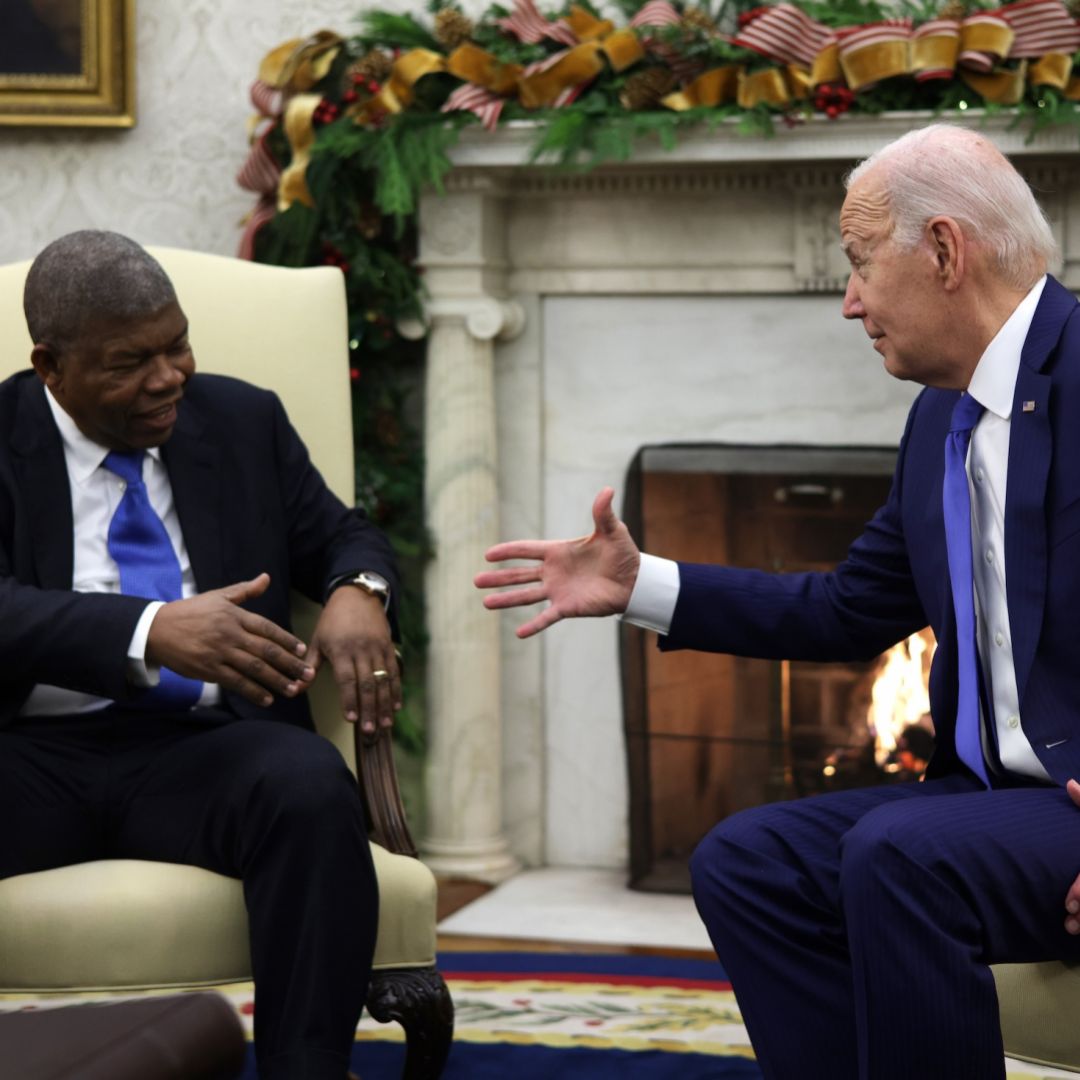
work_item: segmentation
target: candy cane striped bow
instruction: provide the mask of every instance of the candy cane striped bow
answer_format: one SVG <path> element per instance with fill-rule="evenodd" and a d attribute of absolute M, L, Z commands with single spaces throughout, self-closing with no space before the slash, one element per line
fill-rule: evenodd
<path fill-rule="evenodd" d="M 1039 58 L 1048 53 L 1072 53 L 1080 49 L 1080 28 L 1060 0 L 1019 0 L 1000 9 L 997 14 L 1005 19 L 1016 35 L 1009 53 L 1009 58 L 1026 59 Z"/>
<path fill-rule="evenodd" d="M 510 16 L 497 20 L 499 27 L 513 34 L 526 44 L 536 44 L 547 38 L 567 46 L 577 45 L 577 37 L 571 28 L 562 21 L 549 20 L 540 14 L 533 0 L 515 0 L 514 9 Z"/>
<path fill-rule="evenodd" d="M 731 39 L 733 44 L 747 48 L 783 63 L 794 63 L 806 68 L 812 67 L 815 57 L 832 40 L 832 34 L 827 28 L 791 4 L 781 3 L 761 10 Z"/>

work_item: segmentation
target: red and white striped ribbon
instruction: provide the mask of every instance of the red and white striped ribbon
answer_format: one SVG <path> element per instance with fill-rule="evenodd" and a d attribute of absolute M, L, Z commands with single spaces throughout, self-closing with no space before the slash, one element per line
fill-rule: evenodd
<path fill-rule="evenodd" d="M 764 10 L 749 22 L 731 39 L 733 44 L 747 48 L 783 63 L 794 63 L 809 68 L 818 54 L 832 39 L 832 34 L 827 28 L 791 4 L 781 3 Z"/>
<path fill-rule="evenodd" d="M 276 197 L 268 195 L 263 195 L 247 221 L 241 238 L 237 253 L 239 258 L 249 260 L 253 259 L 255 242 L 258 231 L 276 215 Z"/>
<path fill-rule="evenodd" d="M 639 10 L 630 21 L 629 26 L 632 28 L 653 27 L 673 25 L 681 22 L 681 15 L 668 0 L 649 0 Z"/>
<path fill-rule="evenodd" d="M 441 108 L 441 112 L 466 111 L 474 113 L 480 120 L 484 128 L 489 131 L 495 131 L 505 102 L 500 96 L 482 87 L 466 83 L 454 90 L 449 96 Z"/>
<path fill-rule="evenodd" d="M 1017 36 L 1009 53 L 1010 58 L 1037 58 L 1049 53 L 1072 53 L 1080 49 L 1080 28 L 1060 0 L 1021 0 L 999 9 L 998 14 L 1006 20 Z"/>
<path fill-rule="evenodd" d="M 261 116 L 268 118 L 275 118 L 280 115 L 283 109 L 283 96 L 282 91 L 261 80 L 257 80 L 252 83 L 250 90 L 250 100 Z"/>
<path fill-rule="evenodd" d="M 239 185 L 247 190 L 266 195 L 272 194 L 276 192 L 281 170 L 268 148 L 265 134 L 254 142 L 244 163 L 237 175 L 236 180 Z"/>
<path fill-rule="evenodd" d="M 510 16 L 497 20 L 500 27 L 513 34 L 526 44 L 536 44 L 547 38 L 567 46 L 573 46 L 579 42 L 573 30 L 564 22 L 550 20 L 541 15 L 533 0 L 515 0 L 514 9 Z"/>
<path fill-rule="evenodd" d="M 836 35 L 839 42 L 841 57 L 870 45 L 899 41 L 908 41 L 912 35 L 912 18 L 898 18 L 837 30 Z"/>

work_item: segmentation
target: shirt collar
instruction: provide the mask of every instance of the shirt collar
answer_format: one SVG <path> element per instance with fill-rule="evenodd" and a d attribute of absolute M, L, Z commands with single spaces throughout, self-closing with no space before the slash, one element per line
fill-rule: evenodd
<path fill-rule="evenodd" d="M 1047 279 L 1045 274 L 1017 306 L 982 354 L 967 390 L 985 409 L 1007 421 L 1011 415 L 1015 388 L 1023 347 Z"/>
<path fill-rule="evenodd" d="M 65 451 L 65 459 L 71 481 L 78 485 L 82 486 L 102 464 L 110 450 L 88 437 L 80 430 L 73 419 L 54 398 L 49 389 L 45 387 L 46 399 L 55 422 L 59 430 Z M 145 452 L 155 460 L 160 461 L 160 447 L 151 447 Z"/>

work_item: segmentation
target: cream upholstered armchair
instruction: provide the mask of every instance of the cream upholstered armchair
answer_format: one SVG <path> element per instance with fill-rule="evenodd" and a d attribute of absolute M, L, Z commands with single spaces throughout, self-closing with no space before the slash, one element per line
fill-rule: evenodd
<path fill-rule="evenodd" d="M 71 993 L 78 991 L 205 987 L 250 979 L 246 916 L 240 882 L 195 867 L 111 859 L 0 880 L 0 992 Z M 354 487 L 345 294 L 340 271 L 335 268 L 285 269 L 174 249 L 151 249 L 172 279 L 191 324 L 191 341 L 201 370 L 238 376 L 277 392 L 331 489 L 351 505 Z M 341 718 L 332 679 L 323 671 L 310 693 L 318 730 L 336 744 L 355 772 L 359 768 L 373 826 L 373 852 L 381 899 L 373 978 L 367 1006 L 377 1021 L 400 1021 L 407 1036 L 405 1078 L 435 1078 L 441 1073 L 452 1035 L 453 1009 L 446 986 L 435 967 L 436 894 L 434 876 L 418 859 L 403 816 L 388 735 L 367 740 Z M 30 342 L 21 308 L 22 287 L 29 263 L 0 267 L 0 378 L 29 366 Z M 317 608 L 296 596 L 293 614 L 297 635 L 309 640 Z"/>
<path fill-rule="evenodd" d="M 1080 1073 L 1080 965 L 1055 962 L 998 965 L 994 967 L 1006 1053 L 1033 1063 Z"/>

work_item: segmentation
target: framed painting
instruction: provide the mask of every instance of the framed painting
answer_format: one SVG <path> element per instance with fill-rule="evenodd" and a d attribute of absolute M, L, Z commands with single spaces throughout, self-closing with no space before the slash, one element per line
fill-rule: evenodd
<path fill-rule="evenodd" d="M 128 127 L 134 125 L 134 0 L 0 0 L 0 125 L 45 126 Z"/>

